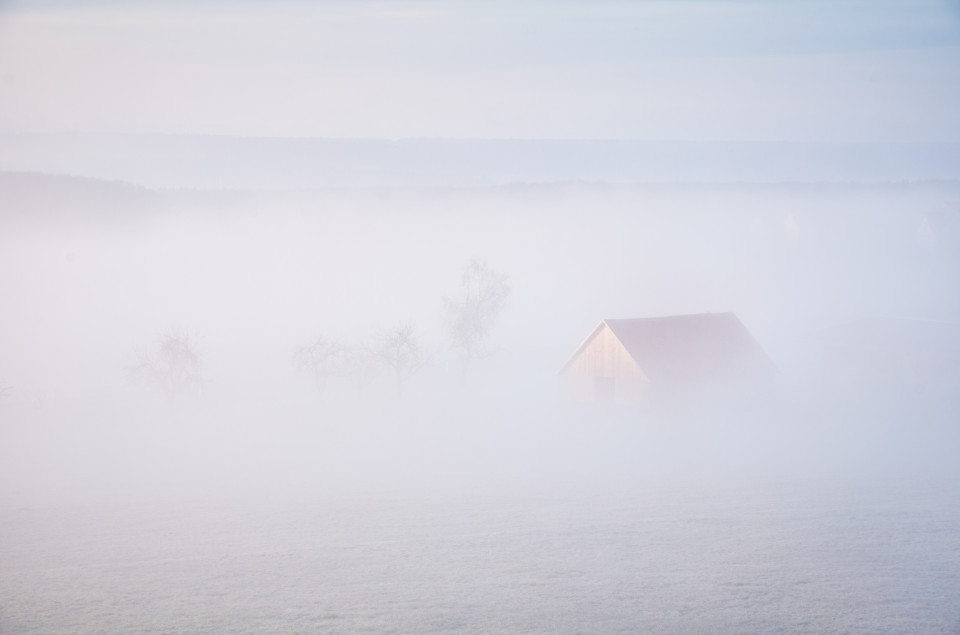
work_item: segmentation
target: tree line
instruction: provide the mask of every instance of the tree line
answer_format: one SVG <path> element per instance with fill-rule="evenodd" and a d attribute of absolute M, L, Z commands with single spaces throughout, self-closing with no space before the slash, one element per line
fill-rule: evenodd
<path fill-rule="evenodd" d="M 364 343 L 348 343 L 335 336 L 319 335 L 310 343 L 300 346 L 294 353 L 294 362 L 299 370 L 310 375 L 317 390 L 324 391 L 332 380 L 350 380 L 364 385 L 380 372 L 390 374 L 398 394 L 402 392 L 407 382 L 430 363 L 432 356 L 423 343 L 421 335 L 412 323 L 404 322 L 375 334 Z M 459 356 L 461 380 L 465 381 L 472 362 L 490 354 L 489 339 L 503 310 L 507 306 L 511 293 L 508 277 L 480 260 L 470 260 L 461 271 L 460 284 L 456 293 L 442 296 L 444 323 L 448 346 Z M 202 383 L 201 356 L 198 344 L 187 330 L 170 329 L 159 336 L 151 349 L 144 351 L 130 368 L 131 374 L 160 390 L 171 404 L 182 395 L 199 389 Z"/>

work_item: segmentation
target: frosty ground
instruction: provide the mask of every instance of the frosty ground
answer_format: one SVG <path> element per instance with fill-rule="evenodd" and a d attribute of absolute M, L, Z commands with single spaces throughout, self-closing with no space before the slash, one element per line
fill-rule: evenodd
<path fill-rule="evenodd" d="M 477 427 L 481 413 L 442 434 L 429 422 L 412 425 L 395 413 L 367 426 L 368 439 L 279 423 L 268 437 L 236 434 L 233 447 L 223 448 L 223 433 L 183 419 L 135 446 L 116 428 L 113 435 L 126 450 L 125 462 L 102 455 L 82 458 L 71 453 L 68 430 L 7 427 L 7 450 L 64 442 L 55 458 L 20 466 L 8 455 L 0 530 L 0 628 L 4 632 L 669 632 L 949 633 L 960 629 L 960 482 L 948 459 L 955 435 L 920 425 L 909 431 L 877 425 L 871 443 L 859 431 L 822 425 L 725 428 L 712 433 L 701 422 L 667 428 L 627 418 L 557 423 L 550 438 L 533 422 L 507 439 L 517 420 Z M 63 487 L 39 489 L 45 475 Z M 902 458 L 921 455 L 927 467 Z"/>
<path fill-rule="evenodd" d="M 353 500 L 305 499 L 293 504 L 182 504 L 4 510 L 2 526 L 2 631 L 7 632 L 557 632 L 955 632 L 960 625 L 960 513 L 953 483 L 891 484 L 879 488 L 792 483 L 769 487 L 738 487 L 694 490 L 656 487 L 562 495 Z"/>

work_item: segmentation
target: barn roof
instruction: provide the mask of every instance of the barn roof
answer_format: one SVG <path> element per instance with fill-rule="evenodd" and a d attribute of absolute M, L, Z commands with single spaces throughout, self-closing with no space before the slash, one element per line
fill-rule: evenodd
<path fill-rule="evenodd" d="M 758 378 L 768 376 L 775 372 L 774 364 L 736 316 L 732 313 L 710 313 L 633 319 L 605 319 L 580 346 L 561 371 L 563 373 L 606 325 L 652 382 L 664 384 L 679 384 L 733 376 Z"/>

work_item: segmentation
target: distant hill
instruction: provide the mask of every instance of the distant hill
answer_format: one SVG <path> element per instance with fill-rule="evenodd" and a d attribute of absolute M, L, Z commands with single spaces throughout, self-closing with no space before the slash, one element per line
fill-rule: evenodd
<path fill-rule="evenodd" d="M 132 218 L 164 207 L 166 201 L 163 195 L 140 186 L 118 181 L 109 181 L 77 176 L 21 172 L 0 172 L 0 219 L 32 219 L 43 218 L 59 220 L 75 219 L 85 221 L 98 219 L 117 220 Z"/>
<path fill-rule="evenodd" d="M 737 142 L 601 141 L 551 140 L 380 140 L 239 137 L 184 135 L 48 134 L 0 134 L 0 170 L 67 174 L 134 183 L 155 188 L 244 189 L 292 189 L 347 186 L 485 186 L 515 183 L 592 182 L 867 182 L 960 179 L 960 144 Z"/>

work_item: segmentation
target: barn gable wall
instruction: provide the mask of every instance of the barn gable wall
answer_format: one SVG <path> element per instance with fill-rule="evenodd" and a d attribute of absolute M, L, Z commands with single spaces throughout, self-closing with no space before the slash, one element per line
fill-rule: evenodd
<path fill-rule="evenodd" d="M 564 375 L 573 379 L 584 391 L 599 397 L 625 397 L 642 391 L 648 382 L 647 377 L 607 325 L 603 324 L 597 333 L 583 347 L 564 371 Z"/>

